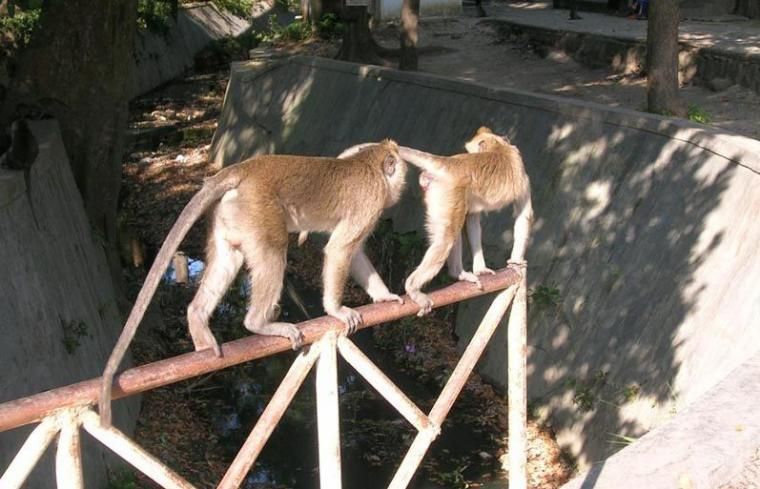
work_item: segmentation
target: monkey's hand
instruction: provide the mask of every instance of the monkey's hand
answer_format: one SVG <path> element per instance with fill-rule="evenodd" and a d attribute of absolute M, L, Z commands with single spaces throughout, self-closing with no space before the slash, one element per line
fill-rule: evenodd
<path fill-rule="evenodd" d="M 513 269 L 521 273 L 527 266 L 527 261 L 525 260 L 514 260 L 510 259 L 507 263 L 507 268 Z"/>
<path fill-rule="evenodd" d="M 389 302 L 396 302 L 400 304 L 404 304 L 403 298 L 398 295 L 388 292 L 386 293 L 372 298 L 374 303 Z"/>
<path fill-rule="evenodd" d="M 341 305 L 337 310 L 326 311 L 328 315 L 332 316 L 344 322 L 347 326 L 347 334 L 352 334 L 356 331 L 357 327 L 363 323 L 360 313 L 350 308 Z"/>
<path fill-rule="evenodd" d="M 424 316 L 428 314 L 432 311 L 433 303 L 429 296 L 425 294 L 420 291 L 407 290 L 407 292 L 412 299 L 420 308 L 420 310 L 417 314 L 418 318 Z"/>
<path fill-rule="evenodd" d="M 476 285 L 479 290 L 483 290 L 483 286 L 479 278 L 476 274 L 470 272 L 462 271 L 457 278 L 461 281 L 465 281 L 470 282 Z"/>
<path fill-rule="evenodd" d="M 487 267 L 483 266 L 473 266 L 473 273 L 478 276 L 483 275 L 493 275 L 497 272 Z"/>

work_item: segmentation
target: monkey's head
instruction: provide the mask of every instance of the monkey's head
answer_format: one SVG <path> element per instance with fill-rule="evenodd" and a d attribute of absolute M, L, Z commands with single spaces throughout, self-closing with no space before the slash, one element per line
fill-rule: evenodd
<path fill-rule="evenodd" d="M 469 141 L 465 143 L 465 148 L 468 153 L 475 153 L 495 151 L 500 147 L 506 146 L 510 144 L 509 139 L 498 135 L 494 134 L 491 129 L 485 126 L 481 126 Z"/>
<path fill-rule="evenodd" d="M 377 144 L 385 154 L 382 164 L 382 170 L 388 184 L 389 195 L 386 201 L 386 208 L 394 205 L 400 198 L 405 186 L 406 181 L 407 163 L 399 156 L 399 149 L 397 143 L 389 138 Z"/>

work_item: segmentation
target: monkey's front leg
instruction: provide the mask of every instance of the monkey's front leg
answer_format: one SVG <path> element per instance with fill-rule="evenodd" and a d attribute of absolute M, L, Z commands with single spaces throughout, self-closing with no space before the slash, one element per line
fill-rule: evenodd
<path fill-rule="evenodd" d="M 533 218 L 533 213 L 530 195 L 526 195 L 520 201 L 515 203 L 515 209 L 514 242 L 510 257 L 508 261 L 508 266 L 513 267 L 521 267 L 525 265 L 525 254 L 529 239 Z"/>
<path fill-rule="evenodd" d="M 403 299 L 399 296 L 390 292 L 386 286 L 362 248 L 360 248 L 351 262 L 351 275 L 354 279 L 367 293 L 375 303 L 382 302 L 396 302 L 403 304 Z"/>
<path fill-rule="evenodd" d="M 357 240 L 353 237 L 344 236 L 344 231 L 340 229 L 334 230 L 328 243 L 325 248 L 325 259 L 323 269 L 323 282 L 324 286 L 323 297 L 323 306 L 326 313 L 344 322 L 348 326 L 347 334 L 352 334 L 363 321 L 360 314 L 356 311 L 343 305 L 341 300 L 345 284 L 347 279 L 352 258 L 357 251 L 357 247 L 361 245 L 361 240 Z"/>
<path fill-rule="evenodd" d="M 473 272 L 475 275 L 492 274 L 496 273 L 485 265 L 484 255 L 482 245 L 481 233 L 480 214 L 478 213 L 472 213 L 467 215 L 466 220 L 466 226 L 468 238 L 473 257 Z"/>

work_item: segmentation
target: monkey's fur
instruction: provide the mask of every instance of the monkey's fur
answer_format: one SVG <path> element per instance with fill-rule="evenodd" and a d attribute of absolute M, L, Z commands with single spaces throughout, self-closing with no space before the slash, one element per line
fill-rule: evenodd
<path fill-rule="evenodd" d="M 303 335 L 292 323 L 273 322 L 282 289 L 289 232 L 332 232 L 325 249 L 323 306 L 326 312 L 347 324 L 350 333 L 363 321 L 359 313 L 342 305 L 342 293 L 349 272 L 375 301 L 401 301 L 401 297 L 390 293 L 362 249 L 365 239 L 374 228 L 384 209 L 397 203 L 405 184 L 406 164 L 400 159 L 395 141 L 382 141 L 345 159 L 278 155 L 258 156 L 224 169 L 206 181 L 201 189 L 189 202 L 170 231 L 150 270 L 104 372 L 99 405 L 102 424 L 109 425 L 111 421 L 110 403 L 113 376 L 175 251 L 195 221 L 209 208 L 213 207 L 209 233 L 206 268 L 199 288 L 188 309 L 188 325 L 196 350 L 211 348 L 218 357 L 221 350 L 208 326 L 210 316 L 244 261 L 249 269 L 252 289 L 249 308 L 244 323 L 246 329 L 259 334 L 286 336 L 295 350 L 302 345 Z"/>
<path fill-rule="evenodd" d="M 530 193 L 530 185 L 519 150 L 504 139 L 494 134 L 487 127 L 481 127 L 465 146 L 468 152 L 449 157 L 439 156 L 400 146 L 399 152 L 402 158 L 421 169 L 420 184 L 423 190 L 426 207 L 426 225 L 430 245 L 417 269 L 407 279 L 405 285 L 407 293 L 421 308 L 419 315 L 427 314 L 432 308 L 432 301 L 421 290 L 440 270 L 448 256 L 448 272 L 453 278 L 472 282 L 482 288 L 478 275 L 495 272 L 486 267 L 481 244 L 480 213 L 501 209 L 513 202 L 515 215 L 514 242 L 509 263 L 514 265 L 523 263 L 533 217 Z M 461 233 L 465 220 L 473 258 L 473 272 L 464 271 L 462 263 L 462 242 Z"/>
<path fill-rule="evenodd" d="M 27 121 L 23 119 L 15 120 L 11 125 L 10 136 L 10 143 L 6 152 L 0 155 L 0 167 L 5 167 L 9 169 L 23 171 L 27 200 L 36 226 L 39 230 L 39 222 L 36 215 L 31 195 L 31 168 L 37 157 L 39 152 L 39 147 L 35 137 L 28 125 Z"/>

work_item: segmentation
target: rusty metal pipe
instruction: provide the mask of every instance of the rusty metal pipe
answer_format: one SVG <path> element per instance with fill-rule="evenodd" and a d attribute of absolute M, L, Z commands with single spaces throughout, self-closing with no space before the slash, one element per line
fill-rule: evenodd
<path fill-rule="evenodd" d="M 114 379 L 113 399 L 126 397 L 256 359 L 272 355 L 290 349 L 290 340 L 279 337 L 253 335 L 221 345 L 223 357 L 216 357 L 211 350 L 192 352 L 126 370 Z M 38 421 L 55 411 L 62 408 L 94 404 L 98 398 L 101 381 L 99 377 L 0 404 L 0 432 L 8 430 Z M 458 282 L 429 294 L 436 308 L 504 289 L 520 281 L 520 273 L 512 269 L 503 269 L 494 275 L 480 277 L 484 288 L 480 290 L 470 283 Z M 419 310 L 417 305 L 405 296 L 405 304 L 387 303 L 373 304 L 356 308 L 362 315 L 364 322 L 361 329 L 413 315 Z M 306 345 L 318 339 L 327 331 L 345 328 L 342 322 L 330 317 L 325 316 L 300 323 L 298 327 L 303 331 Z"/>

